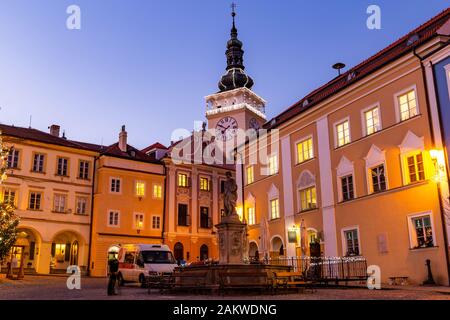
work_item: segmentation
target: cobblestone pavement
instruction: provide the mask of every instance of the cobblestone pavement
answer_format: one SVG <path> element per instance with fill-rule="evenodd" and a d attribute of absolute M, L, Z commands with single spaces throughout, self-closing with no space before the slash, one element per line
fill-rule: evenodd
<path fill-rule="evenodd" d="M 141 289 L 138 285 L 130 284 L 120 289 L 120 295 L 111 297 L 106 295 L 107 278 L 90 278 L 86 277 L 81 279 L 81 290 L 69 290 L 66 286 L 66 282 L 67 278 L 62 276 L 26 276 L 24 280 L 12 280 L 0 279 L 0 300 L 34 299 L 55 300 L 67 299 L 98 300 L 108 299 L 121 300 L 156 300 L 160 299 L 171 300 L 187 300 L 224 299 L 220 296 L 190 295 L 173 295 L 154 293 L 148 294 L 146 289 Z M 431 288 L 417 287 L 398 287 L 381 290 L 369 290 L 365 288 L 329 289 L 322 288 L 313 293 L 275 295 L 255 296 L 257 295 L 233 296 L 225 296 L 225 299 L 236 300 L 277 300 L 320 300 L 324 299 L 353 300 L 364 299 L 362 300 L 390 299 L 403 300 L 407 299 L 434 300 L 439 300 L 441 299 L 450 300 L 450 288 L 446 287 L 435 287 Z"/>

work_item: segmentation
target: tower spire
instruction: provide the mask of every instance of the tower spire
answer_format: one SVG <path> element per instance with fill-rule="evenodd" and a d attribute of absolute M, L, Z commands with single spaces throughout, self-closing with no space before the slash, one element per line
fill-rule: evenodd
<path fill-rule="evenodd" d="M 242 87 L 246 87 L 251 89 L 253 85 L 253 80 L 249 76 L 245 74 L 244 70 L 243 59 L 244 50 L 242 48 L 242 42 L 237 38 L 238 34 L 235 22 L 236 12 L 236 4 L 232 2 L 231 6 L 232 26 L 230 35 L 231 37 L 227 44 L 227 48 L 226 53 L 227 61 L 226 74 L 222 76 L 221 80 L 219 82 L 218 86 L 221 91 L 225 91 L 234 89 Z"/>

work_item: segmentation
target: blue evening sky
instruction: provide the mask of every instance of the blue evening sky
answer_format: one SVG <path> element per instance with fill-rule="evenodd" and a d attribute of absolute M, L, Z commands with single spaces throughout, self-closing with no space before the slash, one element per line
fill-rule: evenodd
<path fill-rule="evenodd" d="M 225 48 L 231 25 L 230 0 L 197 0 L 193 1 L 171 0 L 0 0 L 0 123 L 27 126 L 32 114 L 32 127 L 46 131 L 50 124 L 60 124 L 69 138 L 107 145 L 116 142 L 121 125 L 126 123 L 130 144 L 142 148 L 156 141 L 168 144 L 172 131 L 177 128 L 193 129 L 194 121 L 204 120 L 204 96 L 217 91 L 217 83 L 225 68 Z M 244 44 L 246 70 L 255 80 L 254 91 L 268 101 L 267 112 L 268 118 L 274 116 L 311 91 L 336 75 L 331 65 L 338 61 L 354 66 L 445 9 L 449 2 L 445 0 L 382 0 L 300 1 L 236 0 L 239 37 Z M 369 30 L 366 26 L 366 9 L 371 4 L 380 5 L 382 14 L 382 30 Z M 66 25 L 66 9 L 71 3 L 81 7 L 81 30 L 67 30 Z"/>

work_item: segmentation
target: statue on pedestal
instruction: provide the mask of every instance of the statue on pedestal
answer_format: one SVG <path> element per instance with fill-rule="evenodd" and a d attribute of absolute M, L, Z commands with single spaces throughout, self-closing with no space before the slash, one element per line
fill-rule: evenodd
<path fill-rule="evenodd" d="M 224 213 L 225 217 L 229 217 L 233 215 L 237 215 L 236 210 L 237 194 L 237 190 L 238 188 L 236 182 L 233 178 L 231 172 L 228 171 L 226 174 L 227 179 L 224 184 Z"/>

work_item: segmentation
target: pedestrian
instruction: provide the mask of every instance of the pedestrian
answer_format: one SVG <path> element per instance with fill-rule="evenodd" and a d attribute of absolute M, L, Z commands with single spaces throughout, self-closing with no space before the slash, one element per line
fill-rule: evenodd
<path fill-rule="evenodd" d="M 109 278 L 108 285 L 108 289 L 107 291 L 108 295 L 117 295 L 116 291 L 115 293 L 115 288 L 117 280 L 117 276 L 119 268 L 119 262 L 117 258 L 116 257 L 112 257 L 108 262 L 108 272 Z"/>

